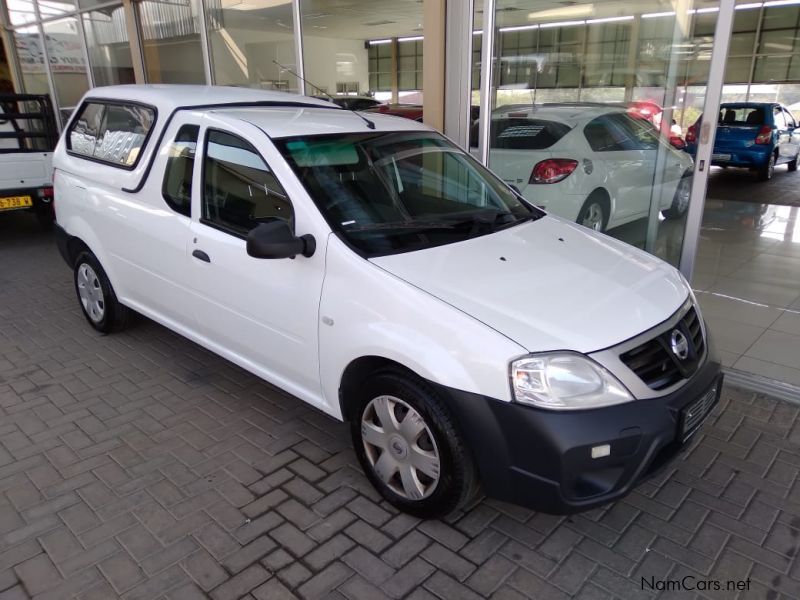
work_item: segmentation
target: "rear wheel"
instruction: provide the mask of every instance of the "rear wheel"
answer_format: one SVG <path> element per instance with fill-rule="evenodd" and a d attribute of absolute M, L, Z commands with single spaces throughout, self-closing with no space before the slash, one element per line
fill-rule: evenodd
<path fill-rule="evenodd" d="M 608 202 L 606 198 L 600 193 L 594 192 L 587 199 L 580 211 L 576 222 L 595 231 L 601 232 L 605 231 L 609 219 Z"/>
<path fill-rule="evenodd" d="M 362 467 L 373 486 L 392 504 L 401 510 L 421 518 L 431 518 L 445 515 L 465 504 L 475 495 L 476 477 L 471 457 L 448 411 L 433 389 L 423 381 L 393 370 L 385 370 L 370 376 L 361 387 L 359 409 L 351 423 L 351 431 L 354 447 Z"/>
<path fill-rule="evenodd" d="M 670 208 L 661 212 L 666 219 L 680 219 L 686 212 L 689 205 L 691 194 L 691 175 L 686 174 L 682 177 L 678 185 Z"/>
<path fill-rule="evenodd" d="M 109 333 L 123 329 L 129 322 L 131 311 L 119 302 L 105 272 L 94 254 L 88 251 L 83 251 L 76 259 L 74 270 L 74 283 L 77 296 L 84 315 L 91 326 L 102 333 Z"/>
<path fill-rule="evenodd" d="M 773 152 L 769 158 L 767 164 L 759 169 L 758 174 L 758 179 L 761 181 L 767 181 L 771 179 L 773 175 L 776 160 Z"/>

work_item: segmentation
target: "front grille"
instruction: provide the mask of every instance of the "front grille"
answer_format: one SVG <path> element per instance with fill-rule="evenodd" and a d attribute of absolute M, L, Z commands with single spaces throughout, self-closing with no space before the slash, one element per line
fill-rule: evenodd
<path fill-rule="evenodd" d="M 692 375 L 696 370 L 705 352 L 705 343 L 702 326 L 696 310 L 693 305 L 675 326 L 621 355 L 620 359 L 646 384 L 652 389 L 657 390 L 665 389 Z M 686 359 L 681 359 L 672 349 L 671 335 L 675 331 L 680 332 L 689 344 Z"/>

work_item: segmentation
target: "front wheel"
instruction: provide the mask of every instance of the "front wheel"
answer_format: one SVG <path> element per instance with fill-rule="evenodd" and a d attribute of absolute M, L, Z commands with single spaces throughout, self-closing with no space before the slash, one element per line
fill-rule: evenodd
<path fill-rule="evenodd" d="M 691 194 L 691 175 L 684 175 L 679 182 L 670 208 L 662 211 L 663 216 L 667 219 L 680 219 L 686 212 L 689 205 Z"/>
<path fill-rule="evenodd" d="M 797 171 L 798 167 L 798 156 L 796 156 L 793 160 L 787 163 L 788 171 L 793 172 Z"/>
<path fill-rule="evenodd" d="M 420 518 L 431 518 L 443 516 L 466 504 L 475 494 L 476 478 L 471 456 L 457 430 L 454 422 L 444 404 L 430 386 L 422 381 L 393 370 L 384 370 L 373 375 L 361 386 L 359 410 L 351 423 L 351 432 L 356 453 L 369 480 L 385 499 L 399 509 Z"/>
<path fill-rule="evenodd" d="M 74 268 L 74 283 L 77 296 L 83 313 L 90 325 L 99 332 L 106 333 L 123 329 L 128 323 L 131 311 L 119 302 L 105 272 L 94 254 L 88 251 L 84 251 L 77 257 Z"/>

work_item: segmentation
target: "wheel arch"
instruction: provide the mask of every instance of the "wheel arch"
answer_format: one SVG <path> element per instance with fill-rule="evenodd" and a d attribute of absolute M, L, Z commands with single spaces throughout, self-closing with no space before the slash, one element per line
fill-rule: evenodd
<path fill-rule="evenodd" d="M 341 376 L 338 393 L 339 404 L 343 421 L 348 422 L 354 417 L 357 406 L 357 391 L 361 384 L 371 375 L 380 369 L 391 369 L 419 380 L 425 380 L 420 375 L 410 368 L 395 360 L 375 355 L 367 355 L 352 360 L 345 368 Z"/>

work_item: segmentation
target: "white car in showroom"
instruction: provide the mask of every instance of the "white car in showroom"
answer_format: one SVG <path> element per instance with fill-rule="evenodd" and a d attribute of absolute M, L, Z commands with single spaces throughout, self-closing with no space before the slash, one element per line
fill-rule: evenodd
<path fill-rule="evenodd" d="M 633 115 L 624 107 L 602 104 L 577 103 L 573 104 L 511 105 L 500 107 L 492 115 L 490 142 L 490 163 L 492 170 L 510 184 L 518 188 L 527 200 L 551 213 L 579 223 L 597 231 L 603 231 L 649 216 L 652 194 L 657 196 L 657 206 L 666 218 L 681 218 L 689 205 L 693 159 L 687 153 L 677 150 L 646 120 Z"/>
<path fill-rule="evenodd" d="M 123 328 L 136 310 L 339 420 L 349 421 L 354 448 L 369 480 L 396 507 L 423 518 L 445 514 L 467 503 L 480 487 L 490 496 L 559 514 L 584 510 L 618 499 L 672 458 L 698 430 L 720 396 L 721 369 L 690 286 L 675 268 L 642 251 L 539 210 L 436 131 L 408 119 L 355 113 L 312 98 L 248 89 L 157 85 L 96 88 L 87 93 L 66 127 L 55 152 L 56 237 L 60 252 L 72 270 L 78 304 L 90 326 L 105 334 Z"/>

